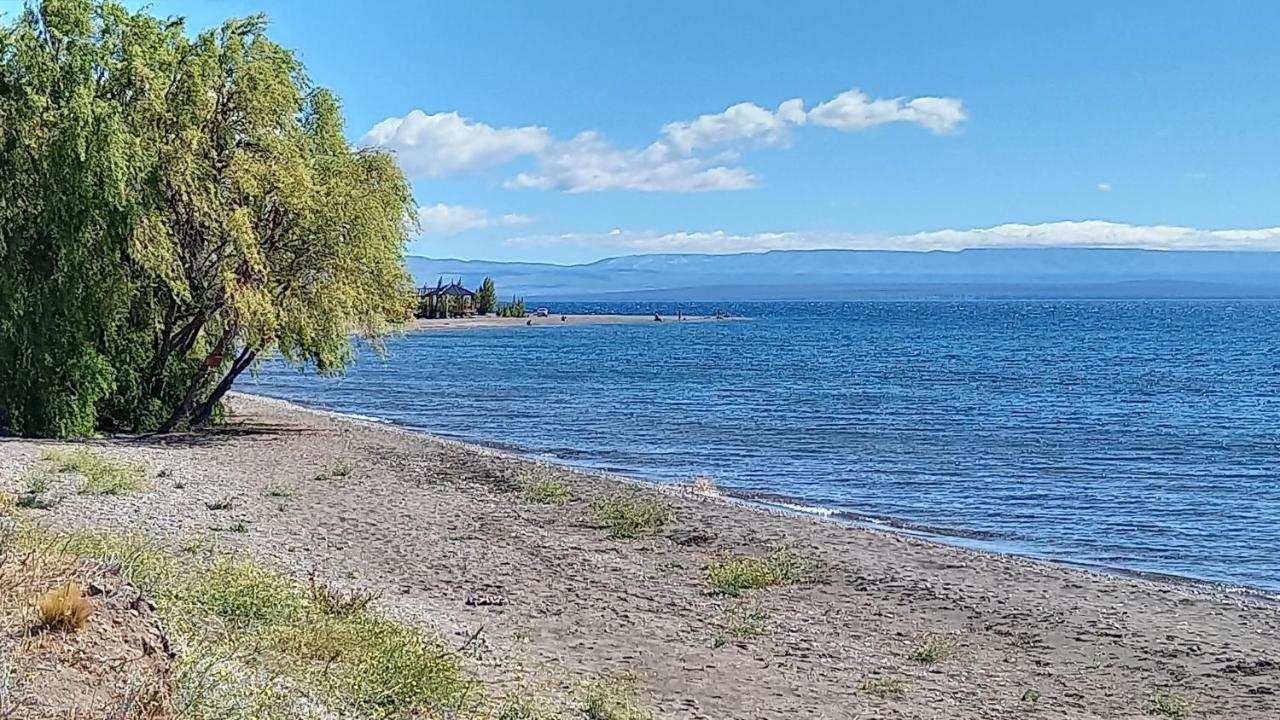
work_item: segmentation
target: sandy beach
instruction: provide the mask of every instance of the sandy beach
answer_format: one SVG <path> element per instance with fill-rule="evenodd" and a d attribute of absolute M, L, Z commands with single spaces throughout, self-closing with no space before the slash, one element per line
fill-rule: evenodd
<path fill-rule="evenodd" d="M 561 314 L 553 313 L 546 317 L 538 317 L 531 315 L 525 318 L 501 317 L 495 315 L 413 320 L 405 329 L 412 332 L 421 331 L 467 329 L 485 329 L 515 327 L 548 327 L 570 325 L 629 324 L 651 324 L 656 322 L 653 315 L 595 314 Z M 679 320 L 675 315 L 667 316 L 663 315 L 662 322 L 695 322 L 716 321 L 717 318 L 710 316 L 686 316 Z"/>
<path fill-rule="evenodd" d="M 1280 716 L 1280 610 L 1244 599 L 940 545 L 925 540 L 756 508 L 690 489 L 645 487 L 373 423 L 315 412 L 275 400 L 234 394 L 229 425 L 213 432 L 148 439 L 106 439 L 89 443 L 105 456 L 143 461 L 152 475 L 150 490 L 137 495 L 67 496 L 57 508 L 30 512 L 53 527 L 141 531 L 170 546 L 200 538 L 248 554 L 303 579 L 314 572 L 334 582 L 379 592 L 379 605 L 394 616 L 429 628 L 466 651 L 470 668 L 496 690 L 522 688 L 555 700 L 592 677 L 629 675 L 658 718 L 1045 718 L 1112 720 L 1153 716 L 1269 720 Z M 731 555 L 763 557 L 780 549 L 804 561 L 806 572 L 796 584 L 750 590 L 735 598 L 712 594 L 705 579 L 708 565 Z M 651 537 L 610 539 L 592 512 L 593 503 L 626 489 L 657 498 L 670 506 L 673 520 Z M 0 483 L 13 492 L 20 474 L 56 442 L 0 439 Z M 519 481 L 533 473 L 564 480 L 573 496 L 565 505 L 532 504 L 521 497 Z M 753 618 L 753 632 L 735 632 L 744 613 Z M 293 489 L 286 500 L 270 492 L 283 483 Z M 340 477 L 326 472 L 335 462 L 350 466 Z"/>

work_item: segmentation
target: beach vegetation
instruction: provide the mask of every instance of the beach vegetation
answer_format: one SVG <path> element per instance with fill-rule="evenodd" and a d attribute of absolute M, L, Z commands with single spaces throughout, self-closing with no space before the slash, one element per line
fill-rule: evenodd
<path fill-rule="evenodd" d="M 266 486 L 265 492 L 268 497 L 286 499 L 293 497 L 296 492 L 296 486 L 291 483 L 285 483 L 273 483 Z"/>
<path fill-rule="evenodd" d="M 924 639 L 910 654 L 910 659 L 920 664 L 938 664 L 952 659 L 958 653 L 958 640 L 954 635 L 941 633 L 930 633 Z"/>
<path fill-rule="evenodd" d="M 232 19 L 202 33 L 190 30 L 181 18 L 159 18 L 115 0 L 34 0 L 25 10 L 0 19 L 0 195 L 0 386 L 0 424 L 19 435 L 73 437 L 105 429 L 167 431 L 216 421 L 224 395 L 241 374 L 268 355 L 327 374 L 341 371 L 353 358 L 352 334 L 375 340 L 409 318 L 413 301 L 402 252 L 414 226 L 416 208 L 407 179 L 390 154 L 351 146 L 336 96 L 311 84 L 297 55 L 270 40 L 263 15 Z"/>
<path fill-rule="evenodd" d="M 527 316 L 527 311 L 524 299 L 513 297 L 509 303 L 502 304 L 498 309 L 498 314 L 500 317 L 523 318 Z"/>
<path fill-rule="evenodd" d="M 763 557 L 729 554 L 724 554 L 713 558 L 706 568 L 704 580 L 713 593 L 733 597 L 741 596 L 745 591 L 783 585 L 791 585 L 806 581 L 810 574 L 810 563 L 793 551 L 781 548 Z"/>
<path fill-rule="evenodd" d="M 608 531 L 609 537 L 617 539 L 632 538 L 654 534 L 673 520 L 673 513 L 669 505 L 660 499 L 646 495 L 636 491 L 627 490 L 616 493 L 593 504 L 593 510 L 596 518 Z"/>
<path fill-rule="evenodd" d="M 47 591 L 37 599 L 37 612 L 38 626 L 43 629 L 70 631 L 78 630 L 87 623 L 93 611 L 93 607 L 81 587 L 77 583 L 68 582 L 60 587 Z"/>
<path fill-rule="evenodd" d="M 571 488 L 566 482 L 547 471 L 540 470 L 531 473 L 519 480 L 520 496 L 524 502 L 532 504 L 544 504 L 562 506 L 572 501 L 574 496 Z"/>
<path fill-rule="evenodd" d="M 859 693 L 882 699 L 902 699 L 906 697 L 909 686 L 906 681 L 898 678 L 891 678 L 869 677 L 860 682 L 858 688 Z"/>
<path fill-rule="evenodd" d="M 741 604 L 729 606 L 725 610 L 721 623 L 722 631 L 716 635 L 713 641 L 713 647 L 719 648 L 734 641 L 742 641 L 765 634 L 768 615 L 764 610 L 756 606 Z"/>
<path fill-rule="evenodd" d="M 1148 715 L 1178 719 L 1188 718 L 1190 714 L 1190 705 L 1188 701 L 1177 695 L 1165 690 L 1159 690 L 1151 696 L 1147 710 Z"/>
<path fill-rule="evenodd" d="M 54 507 L 60 502 L 61 498 L 52 491 L 49 475 L 43 471 L 38 470 L 29 475 L 23 488 L 14 499 L 14 505 L 21 508 L 36 509 L 46 509 Z"/>
<path fill-rule="evenodd" d="M 485 277 L 478 290 L 476 296 L 476 312 L 482 315 L 486 315 L 496 310 L 498 301 L 497 296 L 496 287 L 493 281 L 490 277 Z"/>
<path fill-rule="evenodd" d="M 458 657 L 440 640 L 413 627 L 384 619 L 363 601 L 334 603 L 331 594 L 314 592 L 311 588 L 254 562 L 226 554 L 212 553 L 206 557 L 172 554 L 143 537 L 99 532 L 60 533 L 24 526 L 17 542 L 26 553 L 66 553 L 73 557 L 117 565 L 155 606 L 177 656 L 172 681 L 173 703 L 188 718 L 256 718 L 270 720 L 303 717 L 365 717 L 478 716 L 486 702 L 475 681 L 463 673 Z M 70 607 L 73 619 L 83 612 L 72 591 L 49 605 L 51 618 Z"/>
<path fill-rule="evenodd" d="M 345 478 L 351 475 L 355 470 L 355 465 L 348 458 L 337 458 L 328 462 L 316 476 L 315 479 L 319 481 L 335 480 Z"/>
<path fill-rule="evenodd" d="M 221 511 L 233 509 L 235 506 L 235 501 L 233 497 L 229 496 L 223 496 L 206 502 L 205 506 L 208 510 L 215 511 Z"/>
<path fill-rule="evenodd" d="M 60 473 L 72 473 L 79 476 L 78 493 L 88 495 L 107 495 L 124 494 L 144 491 L 148 486 L 144 467 L 140 463 L 107 459 L 89 448 L 79 448 L 72 450 L 47 450 L 40 457 L 50 464 L 54 471 Z"/>
<path fill-rule="evenodd" d="M 588 720 L 653 720 L 653 712 L 640 701 L 635 685 L 635 679 L 628 676 L 602 680 L 592 684 L 586 688 L 581 709 L 583 716 Z"/>

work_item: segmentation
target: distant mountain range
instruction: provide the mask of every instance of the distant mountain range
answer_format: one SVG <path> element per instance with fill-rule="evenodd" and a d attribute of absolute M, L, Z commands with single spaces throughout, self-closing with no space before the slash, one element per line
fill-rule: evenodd
<path fill-rule="evenodd" d="M 519 295 L 531 300 L 685 300 L 689 301 L 838 300 L 867 298 L 1146 297 L 1280 297 L 1280 252 L 1232 251 L 1171 251 L 1089 248 L 995 248 L 941 251 L 806 250 L 732 254 L 658 254 L 617 257 L 579 265 L 452 260 L 409 256 L 406 263 L 419 284 L 435 285 L 437 278 L 460 279 L 468 286 L 477 286 L 484 277 L 493 277 L 501 296 Z"/>

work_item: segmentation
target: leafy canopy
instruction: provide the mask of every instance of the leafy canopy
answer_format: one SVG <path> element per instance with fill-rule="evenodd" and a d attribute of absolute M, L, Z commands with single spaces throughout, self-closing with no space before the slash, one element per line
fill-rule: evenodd
<path fill-rule="evenodd" d="M 236 377 L 269 351 L 329 373 L 341 370 L 352 359 L 351 333 L 375 337 L 407 318 L 412 306 L 402 255 L 415 206 L 406 180 L 390 155 L 350 147 L 337 98 L 309 83 L 297 56 L 268 39 L 263 16 L 229 20 L 220 27 L 189 37 L 182 21 L 134 13 L 109 0 L 43 0 L 0 31 L 0 422 L 23 434 L 82 435 L 99 426 L 146 430 L 207 421 Z"/>

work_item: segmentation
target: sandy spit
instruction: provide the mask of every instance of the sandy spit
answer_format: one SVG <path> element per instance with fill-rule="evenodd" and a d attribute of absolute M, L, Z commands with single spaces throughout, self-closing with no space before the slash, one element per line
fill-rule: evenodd
<path fill-rule="evenodd" d="M 925 540 L 765 510 L 686 490 L 650 488 L 369 422 L 311 411 L 280 401 L 235 394 L 231 425 L 215 432 L 150 440 L 119 438 L 94 441 L 104 455 L 145 461 L 153 475 L 151 491 L 137 496 L 91 497 L 72 495 L 40 516 L 52 525 L 142 531 L 173 545 L 202 535 L 302 577 L 313 571 L 342 584 L 377 590 L 387 612 L 434 629 L 467 651 L 476 672 L 500 691 L 512 687 L 563 699 L 592 678 L 631 674 L 658 718 L 1044 718 L 1113 720 L 1152 717 L 1154 698 L 1195 718 L 1275 720 L 1280 711 L 1280 609 L 1185 588 L 938 545 Z M 712 596 L 703 581 L 707 563 L 722 553 L 762 554 L 787 547 L 814 563 L 813 582 L 748 592 L 741 600 Z M 592 516 L 592 502 L 624 489 L 653 494 L 671 504 L 676 520 L 655 538 L 610 540 Z M 14 491 L 51 442 L 0 439 L 0 486 Z M 558 475 L 572 487 L 576 499 L 564 507 L 525 504 L 516 489 L 519 478 L 535 471 Z M 735 639 L 726 635 L 732 619 L 749 610 L 764 613 L 763 635 Z M 932 637 L 951 649 L 939 663 L 919 662 L 912 655 Z M 349 464 L 349 475 L 317 479 L 327 468 Z M 501 605 L 470 605 L 467 598 L 501 598 Z M 222 498 L 232 499 L 232 509 L 210 510 Z"/>
<path fill-rule="evenodd" d="M 575 314 L 565 315 L 554 313 L 546 317 L 515 318 L 492 316 L 474 316 L 458 318 L 436 319 L 418 319 L 408 324 L 404 329 L 409 332 L 444 330 L 508 328 L 519 327 L 557 327 L 570 325 L 629 324 L 652 324 L 656 322 L 653 315 L 599 314 Z M 679 321 L 675 315 L 662 315 L 662 322 L 697 322 L 716 321 L 717 318 L 709 316 L 686 316 Z"/>

